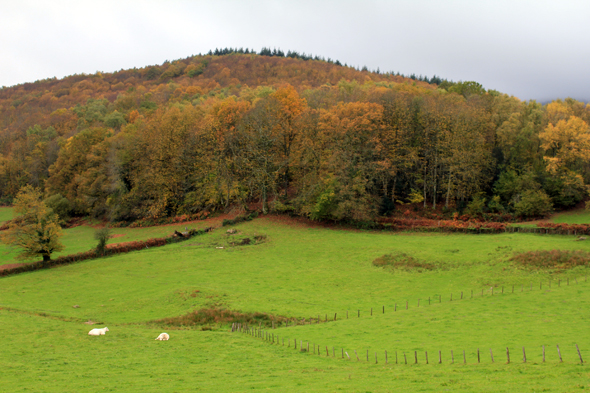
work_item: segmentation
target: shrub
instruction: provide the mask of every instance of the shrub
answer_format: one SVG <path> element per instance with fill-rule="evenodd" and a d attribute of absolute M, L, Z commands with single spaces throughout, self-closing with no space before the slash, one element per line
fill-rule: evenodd
<path fill-rule="evenodd" d="M 531 270 L 564 270 L 573 268 L 579 266 L 587 266 L 590 259 L 590 252 L 579 250 L 552 250 L 548 251 L 544 250 L 542 251 L 529 251 L 515 254 L 515 255 L 509 259 L 516 264 Z"/>
<path fill-rule="evenodd" d="M 65 222 L 70 218 L 72 211 L 72 207 L 68 199 L 64 197 L 60 194 L 54 194 L 44 200 L 45 205 L 53 210 L 53 212 L 57 214 L 61 222 Z"/>
<path fill-rule="evenodd" d="M 205 325 L 201 330 L 211 330 L 211 325 L 236 323 L 256 325 L 272 326 L 273 320 L 277 325 L 289 321 L 295 321 L 296 319 L 264 313 L 256 312 L 247 313 L 238 311 L 234 311 L 222 308 L 212 307 L 214 308 L 203 308 L 178 317 L 166 318 L 153 321 L 153 324 L 170 327 L 189 327 Z"/>
<path fill-rule="evenodd" d="M 466 213 L 470 215 L 475 216 L 481 215 L 486 207 L 486 199 L 481 195 L 476 195 L 473 199 L 467 206 L 465 210 Z"/>
<path fill-rule="evenodd" d="M 107 225 L 103 228 L 97 229 L 94 235 L 95 240 L 99 241 L 98 242 L 96 249 L 97 256 L 98 255 L 105 255 L 107 248 L 107 242 L 109 238 L 110 240 L 111 234 L 111 230 Z"/>
<path fill-rule="evenodd" d="M 527 190 L 520 196 L 519 200 L 515 203 L 514 208 L 516 215 L 524 218 L 537 217 L 543 217 L 548 215 L 553 211 L 553 207 L 550 197 L 542 190 Z"/>

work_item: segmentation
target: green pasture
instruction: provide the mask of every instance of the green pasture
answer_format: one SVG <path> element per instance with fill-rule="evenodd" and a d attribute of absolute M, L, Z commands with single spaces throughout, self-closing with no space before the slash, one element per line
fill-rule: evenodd
<path fill-rule="evenodd" d="M 276 224 L 265 218 L 238 226 L 238 235 L 227 235 L 223 229 L 173 245 L 89 261 L 58 268 L 4 278 L 0 290 L 0 305 L 66 317 L 85 318 L 113 323 L 136 322 L 180 315 L 196 308 L 216 305 L 243 311 L 256 311 L 295 317 L 307 317 L 320 314 L 385 306 L 390 308 L 407 300 L 447 297 L 452 293 L 487 290 L 504 285 L 527 285 L 584 275 L 580 269 L 557 275 L 523 270 L 507 261 L 513 252 L 540 249 L 590 249 L 590 242 L 577 242 L 574 236 L 557 236 L 526 234 L 509 234 L 489 235 L 382 233 L 333 230 L 321 228 L 297 228 Z M 393 272 L 373 266 L 371 262 L 382 254 L 402 251 L 420 259 L 438 262 L 442 268 L 421 273 Z M 263 234 L 267 236 L 266 242 L 257 245 L 233 246 L 228 244 L 236 239 Z M 195 290 L 201 291 L 194 298 L 188 295 Z"/>
<path fill-rule="evenodd" d="M 200 222 L 186 223 L 164 226 L 159 226 L 143 228 L 112 228 L 112 234 L 114 237 L 109 240 L 107 244 L 144 240 L 151 238 L 167 237 L 173 234 L 175 230 L 180 231 L 184 231 L 185 227 L 198 229 L 202 229 L 212 224 L 210 220 Z M 62 230 L 64 234 L 61 241 L 64 246 L 64 250 L 53 254 L 52 257 L 56 257 L 83 252 L 95 248 L 98 242 L 94 237 L 97 228 L 85 225 Z M 11 247 L 3 243 L 0 243 L 0 265 L 7 264 L 19 263 L 24 261 L 15 259 L 19 250 L 15 247 Z"/>
<path fill-rule="evenodd" d="M 0 224 L 13 218 L 13 211 L 11 207 L 6 207 L 0 206 Z"/>
<path fill-rule="evenodd" d="M 567 212 L 557 214 L 552 217 L 551 221 L 555 223 L 580 224 L 590 224 L 590 211 L 586 211 L 585 209 L 577 209 L 579 210 L 574 210 Z"/>
<path fill-rule="evenodd" d="M 179 243 L 0 279 L 0 335 L 11 337 L 0 350 L 0 368 L 0 391 L 87 391 L 106 390 L 129 391 L 235 391 L 258 390 L 315 391 L 459 391 L 472 392 L 572 391 L 590 388 L 590 370 L 578 360 L 574 344 L 579 344 L 583 357 L 590 359 L 589 315 L 590 282 L 586 281 L 586 267 L 559 273 L 528 271 L 507 261 L 514 252 L 533 250 L 590 250 L 590 243 L 568 236 L 524 234 L 472 235 L 462 234 L 430 234 L 353 231 L 279 224 L 271 219 L 263 218 L 234 226 L 239 233 L 229 236 L 225 228 Z M 182 315 L 202 307 L 220 307 L 247 312 L 263 312 L 307 320 L 307 324 L 267 330 L 290 341 L 290 347 L 270 343 L 243 333 L 229 333 L 229 326 L 213 326 L 211 331 L 178 327 L 157 327 L 151 320 Z M 437 266 L 435 270 L 415 271 L 389 270 L 371 265 L 374 258 L 399 251 Z M 140 230 L 120 229 L 129 242 L 132 236 L 156 237 L 174 231 L 174 226 Z M 89 245 L 94 229 L 77 227 L 78 234 L 71 239 Z M 310 343 L 311 354 L 293 350 L 292 339 Z M 88 337 L 87 331 L 94 327 L 110 327 L 106 337 Z M 241 246 L 234 244 L 256 236 L 266 236 L 261 243 Z M 172 334 L 168 343 L 153 340 L 162 330 Z M 332 320 L 337 312 L 337 321 L 309 325 L 309 317 Z M 410 364 L 394 364 L 396 350 L 401 363 L 404 351 Z M 556 344 L 561 347 L 564 363 L 557 362 Z M 547 363 L 541 363 L 541 346 L 546 345 Z M 506 365 L 505 348 L 510 347 L 512 364 Z M 354 360 L 340 359 L 343 348 Z M 522 364 L 522 346 L 530 360 Z M 488 349 L 492 348 L 496 362 L 491 364 Z M 438 350 L 443 351 L 443 364 L 438 364 Z M 477 364 L 476 349 L 481 349 L 481 363 Z M 466 350 L 467 364 L 462 364 L 462 350 Z M 414 351 L 418 351 L 419 364 L 414 365 Z M 450 350 L 454 350 L 455 364 L 450 363 Z M 99 323 L 93 327 L 83 323 L 89 320 Z M 313 352 L 317 344 L 323 349 L 319 354 Z M 386 349 L 390 364 L 383 364 Z M 425 350 L 431 364 L 425 364 Z"/>
<path fill-rule="evenodd" d="M 153 340 L 163 330 L 133 326 L 109 326 L 110 331 L 105 336 L 91 337 L 86 334 L 90 327 L 83 324 L 0 310 L 0 331 L 11 338 L 3 341 L 1 361 L 0 391 L 15 392 L 33 391 L 56 392 L 134 391 L 151 392 L 171 392 L 194 391 L 212 392 L 263 391 L 334 391 L 379 392 L 402 391 L 504 392 L 543 391 L 547 392 L 584 391 L 589 385 L 587 366 L 576 365 L 568 360 L 561 364 L 550 362 L 544 364 L 515 362 L 509 365 L 498 359 L 496 363 L 466 364 L 456 363 L 405 365 L 380 362 L 376 365 L 365 361 L 357 362 L 296 351 L 290 348 L 270 344 L 239 333 L 186 330 L 170 331 L 171 341 L 163 342 Z"/>

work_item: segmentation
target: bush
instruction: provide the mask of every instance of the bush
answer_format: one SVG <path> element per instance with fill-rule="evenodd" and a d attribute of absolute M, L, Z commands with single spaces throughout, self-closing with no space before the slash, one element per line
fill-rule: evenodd
<path fill-rule="evenodd" d="M 528 190 L 523 193 L 515 204 L 514 208 L 516 215 L 525 218 L 540 217 L 544 217 L 553 212 L 553 205 L 549 196 L 542 190 Z"/>
<path fill-rule="evenodd" d="M 72 207 L 68 199 L 64 197 L 60 194 L 54 194 L 44 200 L 45 205 L 53 210 L 53 212 L 57 214 L 62 222 L 67 221 L 71 216 L 72 211 Z"/>
<path fill-rule="evenodd" d="M 467 206 L 465 210 L 465 211 L 468 215 L 475 216 L 481 215 L 486 207 L 486 199 L 481 195 L 476 195 L 473 199 Z"/>
<path fill-rule="evenodd" d="M 106 227 L 98 229 L 96 231 L 94 235 L 95 240 L 97 240 L 98 244 L 96 248 L 96 253 L 99 255 L 105 255 L 107 249 L 106 245 L 111 236 L 111 230 L 107 225 Z"/>

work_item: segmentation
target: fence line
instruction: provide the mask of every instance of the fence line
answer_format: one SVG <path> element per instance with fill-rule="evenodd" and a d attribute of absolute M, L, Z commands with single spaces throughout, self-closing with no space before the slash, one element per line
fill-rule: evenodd
<path fill-rule="evenodd" d="M 296 338 L 290 338 L 282 337 L 259 327 L 247 325 L 247 324 L 234 323 L 232 326 L 232 332 L 239 332 L 257 338 L 272 345 L 279 345 L 284 347 L 291 348 L 291 342 L 293 342 L 293 349 L 315 355 L 322 356 L 322 345 L 299 338 L 299 346 Z M 443 360 L 443 351 L 438 349 L 438 362 L 429 363 L 428 356 L 428 351 L 424 350 L 424 358 L 419 358 L 417 350 L 414 350 L 414 360 L 413 364 L 441 364 L 447 362 L 450 364 L 455 364 L 453 350 L 450 350 L 450 358 Z M 463 359 L 463 364 L 478 364 L 486 362 L 481 358 L 480 348 L 476 348 L 474 357 L 468 359 L 466 350 L 462 349 Z M 559 359 L 559 363 L 564 363 L 559 344 L 556 344 L 555 360 Z M 583 365 L 584 361 L 578 344 L 576 342 L 575 347 L 579 359 L 574 362 Z M 337 358 L 336 353 L 336 347 L 333 346 L 331 355 L 330 356 L 329 346 L 325 346 L 326 353 L 325 357 Z M 522 350 L 523 354 L 522 363 L 526 363 L 532 359 L 527 357 L 526 349 L 523 345 Z M 340 358 L 345 360 L 344 355 L 346 354 L 348 360 L 352 360 L 347 351 L 341 346 Z M 384 364 L 390 364 L 387 350 L 382 350 L 383 356 Z M 510 348 L 506 346 L 506 364 L 511 364 L 510 353 Z M 542 363 L 546 363 L 546 359 L 545 344 L 540 347 L 542 351 Z M 366 362 L 371 364 L 370 355 L 371 349 L 366 349 Z M 379 363 L 379 354 L 382 351 L 375 351 L 375 364 Z M 490 363 L 495 363 L 492 347 L 490 350 Z M 403 355 L 404 360 L 403 364 L 408 364 L 406 351 L 401 351 Z M 353 349 L 358 363 L 362 361 L 356 349 Z M 398 352 L 396 349 L 395 354 L 395 364 L 398 364 Z M 285 346 L 285 339 L 287 343 Z"/>
<path fill-rule="evenodd" d="M 428 307 L 435 303 L 441 303 L 445 299 L 451 302 L 468 299 L 472 299 L 476 297 L 494 296 L 517 293 L 530 292 L 536 289 L 543 290 L 544 286 L 544 282 L 540 281 L 538 286 L 529 281 L 528 285 L 521 284 L 519 289 L 517 285 L 503 285 L 499 287 L 499 291 L 495 292 L 494 287 L 490 287 L 489 292 L 482 288 L 480 294 L 470 289 L 470 292 L 458 291 L 450 294 L 444 298 L 439 293 L 438 298 L 428 297 L 428 300 L 420 298 L 415 302 L 417 308 L 423 307 L 427 300 Z M 294 326 L 298 326 L 332 322 L 339 320 L 337 311 L 332 318 L 332 313 L 317 314 L 317 318 L 313 317 L 305 318 L 287 318 L 281 317 L 281 321 L 270 321 L 272 329 Z M 392 305 L 384 305 L 376 308 L 370 307 L 366 313 L 361 312 L 363 309 L 356 309 L 356 313 L 350 309 L 339 315 L 346 315 L 342 319 L 360 318 L 366 315 L 373 316 L 373 314 L 385 314 L 387 311 L 396 313 L 400 304 L 395 303 Z M 557 283 L 557 287 L 566 286 L 587 282 L 587 275 L 577 277 L 561 279 L 546 281 L 548 288 L 553 288 Z M 407 299 L 401 305 L 400 310 L 413 308 Z M 454 294 L 459 296 L 453 296 Z"/>

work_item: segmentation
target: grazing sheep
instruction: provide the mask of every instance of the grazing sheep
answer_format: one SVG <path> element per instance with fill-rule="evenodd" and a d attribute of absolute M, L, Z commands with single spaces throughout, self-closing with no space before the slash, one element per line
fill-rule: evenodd
<path fill-rule="evenodd" d="M 89 331 L 88 335 L 93 336 L 105 335 L 107 331 L 109 331 L 108 327 L 105 327 L 101 329 L 96 328 Z"/>
<path fill-rule="evenodd" d="M 165 341 L 169 340 L 169 334 L 165 333 L 161 333 L 155 340 Z"/>

